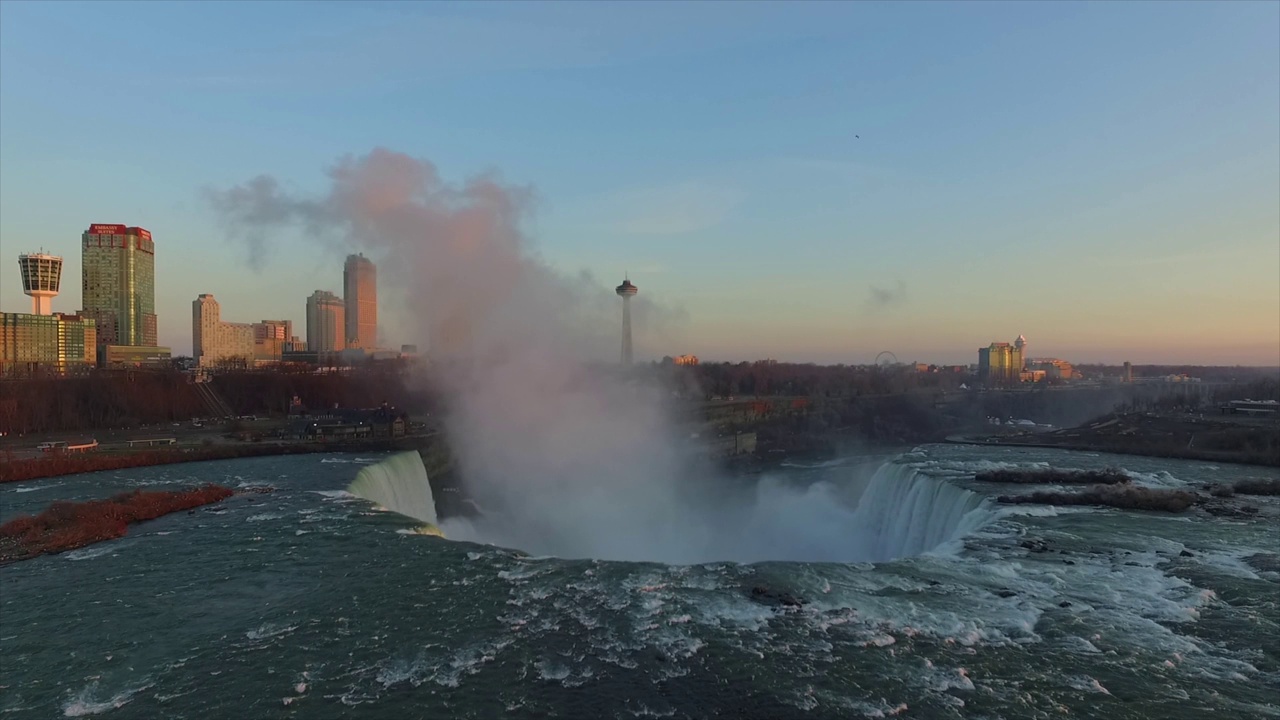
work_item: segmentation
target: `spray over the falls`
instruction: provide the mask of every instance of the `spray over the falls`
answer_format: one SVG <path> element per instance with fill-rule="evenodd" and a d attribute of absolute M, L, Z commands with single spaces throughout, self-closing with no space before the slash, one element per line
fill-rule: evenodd
<path fill-rule="evenodd" d="M 824 481 L 798 489 L 766 478 L 744 492 L 728 492 L 716 502 L 691 502 L 677 505 L 669 516 L 660 519 L 632 513 L 625 504 L 598 509 L 596 515 L 567 518 L 562 513 L 528 512 L 517 507 L 440 520 L 440 526 L 449 539 L 495 544 L 543 555 L 677 563 L 786 561 L 881 562 L 935 551 L 973 531 L 992 517 L 981 496 L 893 461 L 880 466 L 869 479 L 852 478 L 840 486 Z M 361 471 L 349 491 L 390 510 L 434 525 L 435 515 L 426 474 L 417 453 L 401 453 Z"/>
<path fill-rule="evenodd" d="M 854 518 L 841 515 L 816 488 L 798 489 L 763 482 L 748 499 L 705 466 L 669 407 L 670 391 L 638 368 L 628 373 L 600 363 L 617 361 L 621 309 L 611 287 L 584 273 L 569 275 L 552 268 L 531 251 L 521 229 L 534 197 L 530 188 L 507 186 L 491 173 L 454 186 L 441 179 L 432 163 L 378 148 L 365 156 L 343 158 L 329 171 L 330 189 L 321 197 L 295 197 L 266 175 L 237 187 L 208 193 L 212 205 L 236 237 L 264 240 L 272 231 L 294 226 L 315 237 L 338 232 L 337 244 L 362 251 L 378 264 L 380 281 L 408 302 L 402 313 L 428 347 L 431 385 L 444 394 L 444 430 L 463 486 L 484 514 L 472 522 L 457 519 L 444 523 L 447 536 L 514 546 L 535 553 L 683 562 L 707 559 L 835 559 L 847 556 Z M 632 307 L 637 355 L 652 352 L 679 316 L 640 295 Z"/>

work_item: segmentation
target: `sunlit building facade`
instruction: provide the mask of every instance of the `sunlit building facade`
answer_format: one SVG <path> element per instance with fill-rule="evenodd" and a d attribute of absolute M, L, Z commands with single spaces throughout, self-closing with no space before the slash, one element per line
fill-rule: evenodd
<path fill-rule="evenodd" d="M 1028 364 L 1028 367 L 1035 370 L 1043 371 L 1048 378 L 1064 380 L 1070 380 L 1078 377 L 1078 374 L 1070 362 L 1058 359 L 1046 358 L 1042 358 Z"/>
<path fill-rule="evenodd" d="M 1020 374 L 1024 367 L 1021 347 L 1005 342 L 994 342 L 989 347 L 978 349 L 978 371 L 979 379 L 990 384 L 1016 383 L 1020 381 Z"/>
<path fill-rule="evenodd" d="M 346 348 L 345 337 L 345 306 L 342 299 L 328 291 L 317 290 L 307 299 L 306 310 L 307 338 L 307 350 L 311 352 L 328 353 L 337 352 Z"/>
<path fill-rule="evenodd" d="M 349 348 L 375 349 L 377 342 L 377 293 L 376 268 L 373 263 L 362 255 L 348 255 L 344 267 L 345 326 L 345 344 Z"/>
<path fill-rule="evenodd" d="M 283 354 L 286 350 L 293 350 L 292 322 L 287 320 L 264 320 L 253 324 L 254 350 L 254 360 L 256 364 L 267 364 L 281 361 Z"/>
<path fill-rule="evenodd" d="M 66 375 L 86 371 L 96 363 L 96 330 L 94 320 L 85 316 L 56 314 L 0 313 L 0 376 L 11 377 L 44 374 Z"/>
<path fill-rule="evenodd" d="M 162 369 L 172 367 L 172 358 L 170 348 L 150 346 L 98 345 L 97 362 L 99 368 L 114 370 L 126 370 L 142 368 L 151 369 Z"/>
<path fill-rule="evenodd" d="M 157 320 L 155 312 L 155 296 L 154 245 L 150 232 L 142 228 L 115 224 L 93 224 L 82 234 L 82 313 L 96 320 L 97 344 L 154 347 L 157 343 Z"/>
<path fill-rule="evenodd" d="M 193 357 L 200 367 L 223 365 L 233 362 L 241 362 L 248 365 L 253 363 L 255 352 L 254 325 L 244 323 L 233 323 L 221 321 L 220 306 L 212 294 L 201 294 L 193 303 Z"/>

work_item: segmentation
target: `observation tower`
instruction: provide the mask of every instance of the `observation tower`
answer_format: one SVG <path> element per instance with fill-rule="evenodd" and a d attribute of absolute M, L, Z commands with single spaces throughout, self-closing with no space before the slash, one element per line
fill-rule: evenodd
<path fill-rule="evenodd" d="M 60 280 L 63 263 L 63 258 L 39 252 L 20 255 L 18 259 L 21 271 L 24 293 L 32 298 L 32 313 L 38 315 L 52 315 L 51 300 L 60 292 Z"/>
<path fill-rule="evenodd" d="M 627 279 L 616 288 L 616 294 L 622 298 L 623 304 L 623 317 L 621 359 L 622 365 L 628 365 L 632 363 L 633 352 L 630 307 L 630 299 L 638 293 L 638 288 Z"/>

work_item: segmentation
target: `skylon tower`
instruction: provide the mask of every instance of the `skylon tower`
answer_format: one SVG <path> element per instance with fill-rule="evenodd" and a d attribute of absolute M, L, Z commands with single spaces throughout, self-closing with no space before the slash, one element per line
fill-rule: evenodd
<path fill-rule="evenodd" d="M 630 307 L 630 299 L 638 293 L 638 288 L 630 282 L 629 278 L 616 288 L 616 294 L 622 298 L 623 304 L 623 316 L 621 358 L 622 364 L 627 365 L 632 363 L 633 352 Z"/>
<path fill-rule="evenodd" d="M 60 292 L 60 281 L 63 259 L 43 252 L 19 255 L 19 259 L 24 293 L 32 298 L 32 315 L 52 315 L 51 300 Z"/>

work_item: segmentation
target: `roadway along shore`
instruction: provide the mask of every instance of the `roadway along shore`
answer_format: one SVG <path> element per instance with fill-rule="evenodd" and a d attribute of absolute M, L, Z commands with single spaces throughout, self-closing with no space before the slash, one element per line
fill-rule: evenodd
<path fill-rule="evenodd" d="M 29 457 L 17 457 L 11 453 L 0 461 L 0 483 L 31 480 L 80 473 L 215 460 L 298 454 L 341 452 L 383 452 L 422 449 L 431 445 L 433 434 L 397 438 L 325 443 L 303 442 L 259 442 L 225 443 L 193 447 L 172 446 L 142 447 L 91 452 L 42 454 Z"/>

